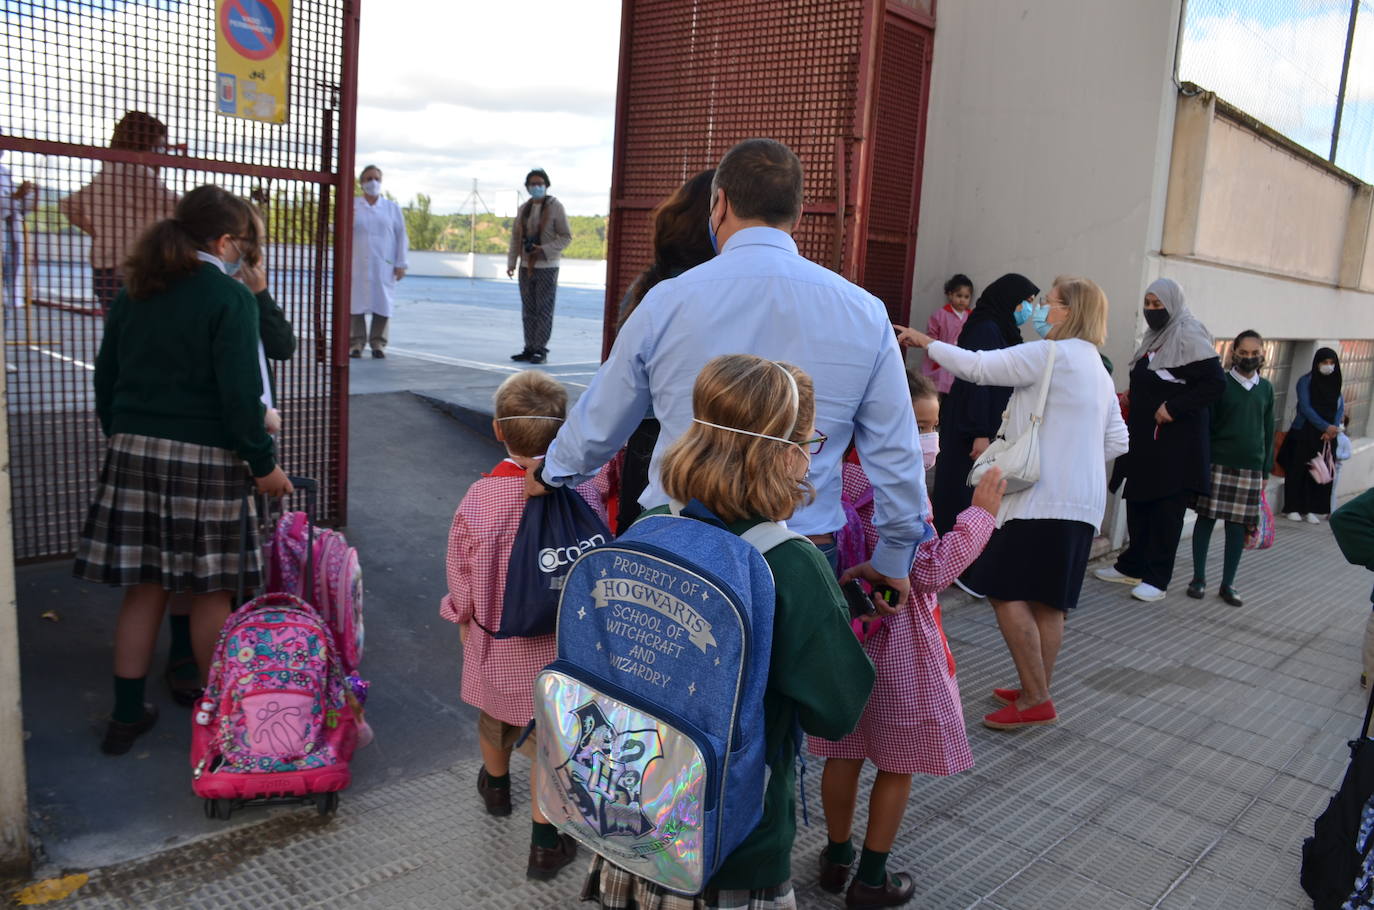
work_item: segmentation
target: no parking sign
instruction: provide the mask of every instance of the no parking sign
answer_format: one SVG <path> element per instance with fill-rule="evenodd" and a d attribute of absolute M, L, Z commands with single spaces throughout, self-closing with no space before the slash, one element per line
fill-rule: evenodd
<path fill-rule="evenodd" d="M 291 10 L 289 0 L 216 0 L 217 66 L 217 108 L 222 114 L 273 123 L 284 123 L 287 118 L 288 101 Z"/>

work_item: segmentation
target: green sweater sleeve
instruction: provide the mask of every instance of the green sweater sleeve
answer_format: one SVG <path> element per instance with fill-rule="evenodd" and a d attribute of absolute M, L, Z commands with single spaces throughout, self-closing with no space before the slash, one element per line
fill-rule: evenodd
<path fill-rule="evenodd" d="M 225 307 L 212 337 L 212 356 L 217 383 L 220 393 L 224 424 L 237 454 L 247 462 L 254 477 L 264 477 L 276 467 L 273 443 L 264 426 L 264 407 L 261 402 L 262 386 L 258 360 L 258 314 L 256 306 L 240 296 Z"/>
<path fill-rule="evenodd" d="M 1330 516 L 1330 527 L 1340 549 L 1348 562 L 1374 570 L 1374 489 L 1370 489 L 1339 508 Z"/>
<path fill-rule="evenodd" d="M 113 407 L 114 393 L 119 374 L 118 351 L 118 338 L 127 299 L 122 289 L 112 304 L 107 318 L 95 364 L 94 384 L 97 414 L 104 436 L 112 436 Z"/>
<path fill-rule="evenodd" d="M 275 360 L 289 360 L 294 354 L 296 347 L 296 339 L 292 325 L 286 318 L 284 312 L 267 290 L 265 290 L 255 295 L 257 302 L 260 338 L 267 358 Z"/>
<path fill-rule="evenodd" d="M 851 629 L 844 598 L 826 560 L 815 547 L 797 542 L 782 545 L 779 550 L 786 548 L 785 574 L 776 567 L 778 611 L 775 623 L 769 687 L 795 703 L 801 727 L 806 733 L 835 741 L 854 730 L 868 699 L 876 675 L 872 664 Z"/>

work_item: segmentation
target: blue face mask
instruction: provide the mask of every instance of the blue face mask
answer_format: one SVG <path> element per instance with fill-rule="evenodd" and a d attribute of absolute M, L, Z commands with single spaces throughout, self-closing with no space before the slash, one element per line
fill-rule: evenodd
<path fill-rule="evenodd" d="M 1024 302 L 1014 311 L 1015 324 L 1020 327 L 1031 317 L 1032 305 Z"/>
<path fill-rule="evenodd" d="M 527 188 L 531 197 L 534 199 L 541 199 L 545 196 L 547 188 L 543 185 L 534 185 Z"/>
<path fill-rule="evenodd" d="M 242 250 L 234 243 L 234 248 L 240 257 L 232 262 L 221 259 L 224 269 L 225 274 L 230 277 L 235 277 L 239 272 L 242 266 Z"/>
<path fill-rule="evenodd" d="M 1034 306 L 1031 318 L 1034 327 L 1037 333 L 1042 339 L 1047 337 L 1052 327 L 1048 322 L 1048 316 L 1050 309 L 1048 304 Z"/>

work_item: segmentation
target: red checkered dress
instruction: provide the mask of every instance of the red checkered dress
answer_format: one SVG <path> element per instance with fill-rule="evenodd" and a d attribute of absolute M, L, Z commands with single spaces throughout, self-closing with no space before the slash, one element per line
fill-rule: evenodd
<path fill-rule="evenodd" d="M 995 527 L 995 517 L 975 506 L 961 512 L 953 528 L 942 537 L 934 537 L 919 546 L 911 575 L 912 593 L 900 614 L 886 618 L 864 646 L 877 671 L 871 697 L 854 732 L 836 742 L 809 736 L 809 750 L 815 755 L 828 758 L 869 759 L 880 770 L 892 773 L 949 775 L 971 768 L 973 761 L 966 734 L 953 657 L 944 639 L 937 596 L 979 556 Z M 856 502 L 870 484 L 860 465 L 843 465 L 843 497 Z M 873 507 L 871 503 L 858 511 L 864 527 L 867 552 L 871 553 L 878 539 L 872 523 Z"/>
<path fill-rule="evenodd" d="M 450 532 L 447 555 L 448 594 L 440 601 L 439 616 L 462 625 L 473 619 L 489 629 L 499 629 L 508 563 L 525 505 L 524 470 L 507 459 L 469 488 L 457 509 Z M 521 727 L 533 717 L 532 690 L 535 675 L 555 658 L 555 636 L 494 640 L 474 624 L 464 645 L 461 692 L 461 699 L 503 722 Z M 603 472 L 577 490 L 604 521 L 608 486 Z"/>

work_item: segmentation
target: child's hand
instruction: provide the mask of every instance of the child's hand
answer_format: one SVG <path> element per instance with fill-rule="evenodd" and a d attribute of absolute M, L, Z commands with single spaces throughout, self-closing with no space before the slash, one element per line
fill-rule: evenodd
<path fill-rule="evenodd" d="M 1000 469 L 995 466 L 984 473 L 972 496 L 972 505 L 982 509 L 995 517 L 998 513 L 1007 484 Z"/>
<path fill-rule="evenodd" d="M 461 644 L 465 645 L 470 634 L 470 622 L 465 622 L 460 624 L 460 640 Z"/>

